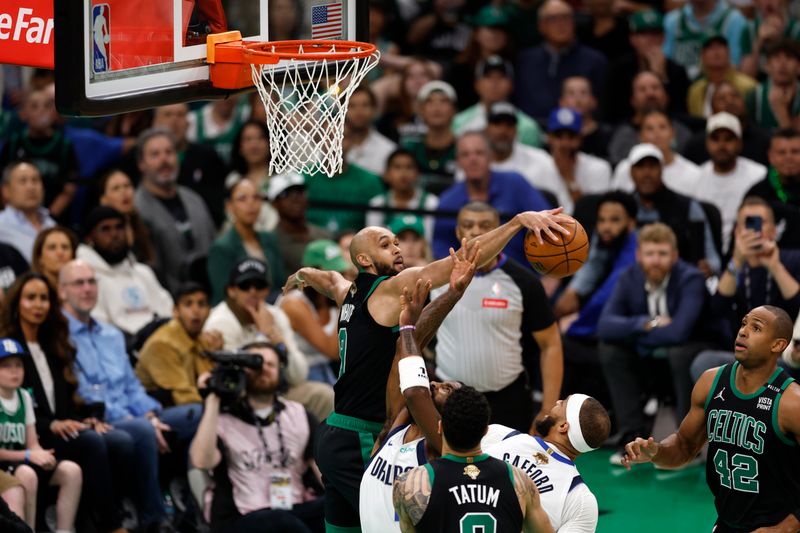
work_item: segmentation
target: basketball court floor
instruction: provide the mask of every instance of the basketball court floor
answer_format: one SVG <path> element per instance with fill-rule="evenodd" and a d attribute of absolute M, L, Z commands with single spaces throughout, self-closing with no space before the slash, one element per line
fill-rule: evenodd
<path fill-rule="evenodd" d="M 597 498 L 600 512 L 597 533 L 612 533 L 642 531 L 650 533 L 673 533 L 677 531 L 690 533 L 711 531 L 716 515 L 711 494 L 705 482 L 705 465 L 694 466 L 678 471 L 656 470 L 651 464 L 637 465 L 630 471 L 609 465 L 608 460 L 613 451 L 603 449 L 578 457 L 577 464 L 583 478 Z"/>

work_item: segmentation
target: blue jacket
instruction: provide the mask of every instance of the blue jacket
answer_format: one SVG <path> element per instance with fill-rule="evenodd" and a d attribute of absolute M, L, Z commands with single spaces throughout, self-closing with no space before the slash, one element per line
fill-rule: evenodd
<path fill-rule="evenodd" d="M 131 367 L 125 346 L 124 336 L 121 331 L 112 325 L 92 320 L 89 326 L 75 319 L 69 312 L 63 312 L 68 319 L 71 339 L 77 349 L 75 367 L 79 383 L 78 394 L 88 402 L 105 402 L 105 422 L 113 423 L 131 417 L 139 417 L 150 411 L 161 411 L 160 403 L 148 395 Z"/>
<path fill-rule="evenodd" d="M 512 216 L 524 211 L 537 211 L 552 208 L 541 193 L 527 182 L 521 175 L 515 172 L 506 172 L 490 171 L 488 203 L 500 212 L 501 216 L 505 214 Z M 436 219 L 433 238 L 433 254 L 437 259 L 449 256 L 449 247 L 457 249 L 461 246 L 456 237 L 456 218 L 441 216 Z M 438 210 L 456 212 L 470 201 L 465 182 L 459 182 L 445 190 L 440 197 Z M 511 240 L 503 252 L 522 264 L 528 264 L 524 251 L 524 231 L 520 231 Z"/>
<path fill-rule="evenodd" d="M 578 337 L 591 337 L 595 336 L 599 320 L 604 307 L 616 285 L 619 278 L 625 270 L 635 263 L 635 255 L 637 247 L 637 232 L 630 233 L 623 246 L 614 259 L 608 274 L 600 285 L 591 295 L 586 303 L 581 307 L 578 318 L 571 324 L 567 331 L 567 336 Z"/>
<path fill-rule="evenodd" d="M 593 94 L 599 98 L 603 92 L 608 61 L 602 53 L 592 48 L 580 44 L 576 44 L 555 54 L 545 43 L 537 46 L 523 50 L 519 53 L 515 70 L 514 91 L 515 102 L 522 111 L 543 123 L 554 108 L 558 107 L 562 84 L 568 77 L 579 76 L 586 77 L 591 83 Z"/>
<path fill-rule="evenodd" d="M 708 294 L 702 273 L 695 267 L 679 259 L 674 266 L 667 287 L 667 306 L 672 322 L 667 326 L 655 328 L 648 332 L 644 329 L 651 318 L 649 314 L 644 272 L 638 264 L 632 265 L 622 273 L 609 299 L 604 306 L 597 328 L 597 335 L 600 340 L 609 341 L 624 341 L 633 342 L 642 353 L 657 347 L 685 344 L 691 338 L 708 298 Z"/>
<path fill-rule="evenodd" d="M 91 128 L 64 126 L 64 135 L 71 141 L 76 153 L 80 175 L 84 177 L 90 177 L 107 168 L 117 163 L 123 154 L 124 138 L 105 135 Z"/>

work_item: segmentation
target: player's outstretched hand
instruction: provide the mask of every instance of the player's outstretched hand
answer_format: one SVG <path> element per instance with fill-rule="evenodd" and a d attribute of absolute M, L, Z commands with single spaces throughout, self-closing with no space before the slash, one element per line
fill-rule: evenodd
<path fill-rule="evenodd" d="M 425 283 L 419 278 L 411 291 L 408 287 L 404 287 L 400 299 L 400 307 L 399 326 L 415 325 L 424 307 L 433 283 L 428 279 Z"/>
<path fill-rule="evenodd" d="M 302 290 L 305 288 L 306 284 L 305 280 L 301 278 L 298 270 L 297 272 L 289 276 L 287 280 L 282 289 L 282 294 L 285 295 L 293 289 L 296 288 Z"/>
<path fill-rule="evenodd" d="M 521 224 L 535 234 L 540 244 L 544 242 L 542 236 L 543 234 L 555 240 L 558 239 L 553 231 L 557 231 L 568 237 L 571 233 L 561 224 L 567 224 L 572 219 L 567 215 L 563 214 L 563 207 L 559 207 L 554 209 L 536 212 L 537 211 L 529 211 L 518 214 L 517 217 Z"/>
<path fill-rule="evenodd" d="M 644 463 L 651 462 L 654 456 L 658 453 L 660 446 L 652 437 L 645 439 L 639 437 L 625 446 L 625 454 L 622 460 L 622 465 L 629 469 L 631 464 Z"/>
<path fill-rule="evenodd" d="M 465 238 L 462 243 L 462 246 L 457 253 L 451 247 L 449 251 L 453 262 L 453 267 L 450 279 L 450 289 L 462 295 L 473 277 L 477 267 L 477 260 L 480 255 L 480 250 L 479 243 L 467 244 Z"/>

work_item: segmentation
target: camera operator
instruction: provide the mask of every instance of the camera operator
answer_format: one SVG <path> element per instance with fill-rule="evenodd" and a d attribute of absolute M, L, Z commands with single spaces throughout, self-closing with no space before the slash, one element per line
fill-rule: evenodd
<path fill-rule="evenodd" d="M 258 355 L 263 359 L 260 370 L 244 368 L 246 383 L 238 398 L 231 398 L 230 379 L 218 379 L 219 372 L 215 371 L 208 382 L 209 390 L 201 423 L 189 450 L 192 466 L 213 471 L 214 487 L 211 508 L 211 528 L 214 533 L 236 532 L 243 533 L 271 530 L 289 533 L 323 531 L 323 499 L 316 496 L 304 485 L 303 478 L 312 466 L 313 431 L 317 423 L 301 404 L 281 397 L 286 356 L 284 350 L 266 342 L 255 342 L 244 346 L 241 351 Z M 230 376 L 230 367 L 224 371 Z"/>

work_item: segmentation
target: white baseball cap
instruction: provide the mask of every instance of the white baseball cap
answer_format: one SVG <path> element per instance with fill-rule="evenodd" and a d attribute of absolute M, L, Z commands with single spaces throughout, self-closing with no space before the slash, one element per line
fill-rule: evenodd
<path fill-rule="evenodd" d="M 664 160 L 662 151 L 657 147 L 650 143 L 642 143 L 634 146 L 629 153 L 628 159 L 631 165 L 635 165 L 644 159 L 650 157 L 657 159 L 662 165 Z"/>
<path fill-rule="evenodd" d="M 456 92 L 452 85 L 446 82 L 439 80 L 434 80 L 423 85 L 418 94 L 417 98 L 419 102 L 424 102 L 435 92 L 442 92 L 452 103 L 456 103 L 457 99 Z"/>
<path fill-rule="evenodd" d="M 267 196 L 270 201 L 274 200 L 282 193 L 289 188 L 298 186 L 305 187 L 305 179 L 301 174 L 294 172 L 286 172 L 288 173 L 277 174 L 271 177 L 267 189 Z"/>
<path fill-rule="evenodd" d="M 726 112 L 720 112 L 708 117 L 706 128 L 706 133 L 709 134 L 719 129 L 727 129 L 736 135 L 736 137 L 741 139 L 742 135 L 741 128 L 741 124 L 738 118 L 733 114 Z"/>

